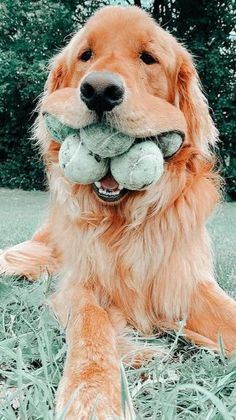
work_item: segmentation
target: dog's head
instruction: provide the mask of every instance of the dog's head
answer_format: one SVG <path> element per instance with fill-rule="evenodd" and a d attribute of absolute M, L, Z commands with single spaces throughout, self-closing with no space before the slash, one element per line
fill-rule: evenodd
<path fill-rule="evenodd" d="M 138 138 L 152 137 L 159 134 L 159 126 L 164 124 L 170 132 L 176 121 L 183 127 L 186 134 L 182 150 L 166 164 L 166 173 L 171 168 L 177 168 L 185 166 L 189 155 L 186 151 L 191 149 L 200 154 L 207 154 L 209 144 L 213 144 L 216 138 L 216 131 L 209 115 L 207 103 L 200 89 L 198 77 L 191 56 L 182 45 L 177 42 L 175 38 L 155 23 L 145 12 L 135 7 L 107 7 L 97 12 L 78 33 L 74 35 L 68 45 L 53 59 L 49 76 L 46 85 L 46 95 L 51 93 L 58 89 L 69 87 L 77 88 L 79 93 L 76 108 L 72 112 L 76 115 L 77 127 L 84 127 L 102 120 L 118 130 L 131 136 Z M 58 145 L 44 135 L 43 144 L 44 152 L 51 156 L 51 161 L 57 161 Z M 132 199 L 145 196 L 148 201 L 152 202 L 157 190 L 157 186 L 152 186 L 149 190 L 142 192 L 131 192 Z M 84 187 L 87 193 L 92 194 L 92 188 Z M 158 183 L 163 193 L 164 189 L 160 179 Z M 125 199 L 129 200 L 128 194 Z"/>

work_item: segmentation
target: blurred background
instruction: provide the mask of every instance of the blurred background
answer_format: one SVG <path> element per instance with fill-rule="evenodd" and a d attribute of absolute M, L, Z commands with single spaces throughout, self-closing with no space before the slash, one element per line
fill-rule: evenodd
<path fill-rule="evenodd" d="M 220 142 L 218 152 L 221 163 L 221 172 L 226 181 L 226 199 L 236 200 L 236 154 L 235 131 L 236 110 L 235 103 L 235 42 L 236 38 L 234 0 L 219 1 L 215 0 L 125 0 L 121 1 L 109 0 L 57 0 L 5 0 L 0 2 L 0 169 L 0 187 L 17 188 L 28 190 L 36 189 L 45 190 L 45 181 L 43 167 L 35 147 L 30 139 L 30 129 L 36 116 L 34 112 L 38 98 L 43 89 L 47 74 L 48 60 L 68 42 L 72 33 L 85 22 L 96 9 L 109 4 L 136 5 L 148 11 L 158 23 L 184 43 L 195 58 L 199 74 L 212 111 L 212 115 L 220 133 Z"/>

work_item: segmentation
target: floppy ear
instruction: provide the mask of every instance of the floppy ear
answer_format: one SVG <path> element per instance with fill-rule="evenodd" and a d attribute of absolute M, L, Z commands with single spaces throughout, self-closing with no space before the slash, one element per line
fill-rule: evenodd
<path fill-rule="evenodd" d="M 69 67 L 66 60 L 66 49 L 65 49 L 54 57 L 51 61 L 50 64 L 50 72 L 47 80 L 45 85 L 45 89 L 49 94 L 53 92 L 58 89 L 68 86 L 69 78 Z"/>
<path fill-rule="evenodd" d="M 53 58 L 50 63 L 49 67 L 50 71 L 48 78 L 45 85 L 45 89 L 49 94 L 53 92 L 58 89 L 68 87 L 76 87 L 73 84 L 73 70 L 77 60 L 77 52 L 79 45 L 81 41 L 81 37 L 83 33 L 83 28 L 81 28 L 71 39 L 67 46 L 65 46 L 63 50 L 55 56 Z"/>
<path fill-rule="evenodd" d="M 191 56 L 184 48 L 181 55 L 180 54 L 177 75 L 177 95 L 180 109 L 184 114 L 187 124 L 189 141 L 202 152 L 208 154 L 210 153 L 209 146 L 213 146 L 217 140 L 218 136 L 218 132 L 209 113 L 208 103 L 201 89 L 200 81 Z"/>

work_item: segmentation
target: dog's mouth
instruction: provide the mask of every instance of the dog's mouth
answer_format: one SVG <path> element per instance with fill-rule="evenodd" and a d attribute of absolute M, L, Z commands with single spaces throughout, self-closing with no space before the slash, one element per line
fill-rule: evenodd
<path fill-rule="evenodd" d="M 93 190 L 98 198 L 102 201 L 111 203 L 114 202 L 118 202 L 126 195 L 131 192 L 131 191 L 125 188 L 117 182 L 109 170 L 109 171 L 103 178 L 96 182 L 92 183 Z M 135 141 L 138 142 L 144 140 L 140 138 L 136 138 Z"/>
<path fill-rule="evenodd" d="M 109 171 L 108 174 L 101 179 L 101 180 L 94 183 L 93 184 L 93 189 L 98 198 L 106 202 L 114 202 L 118 201 L 128 193 L 129 191 L 119 184 L 118 183 Z"/>

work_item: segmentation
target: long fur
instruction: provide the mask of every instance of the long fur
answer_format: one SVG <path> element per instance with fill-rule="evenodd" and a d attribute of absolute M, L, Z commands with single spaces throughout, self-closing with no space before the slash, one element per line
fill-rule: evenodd
<path fill-rule="evenodd" d="M 205 222 L 220 198 L 220 177 L 214 169 L 215 159 L 211 149 L 216 143 L 218 133 L 209 114 L 207 101 L 202 92 L 191 55 L 170 35 L 153 22 L 149 16 L 137 8 L 108 7 L 98 12 L 87 24 L 52 61 L 44 97 L 56 90 L 68 86 L 77 87 L 88 71 L 103 70 L 118 72 L 129 87 L 128 98 L 116 113 L 110 115 L 114 122 L 128 130 L 138 131 L 151 128 L 158 117 L 152 104 L 159 97 L 179 108 L 183 113 L 187 127 L 187 134 L 183 149 L 165 165 L 165 172 L 158 183 L 146 191 L 132 193 L 117 205 L 105 205 L 96 198 L 90 186 L 75 185 L 66 180 L 58 165 L 58 145 L 46 132 L 40 112 L 35 126 L 35 130 L 47 170 L 51 201 L 51 207 L 46 230 L 33 238 L 33 247 L 25 244 L 7 251 L 1 258 L 3 269 L 32 275 L 44 266 L 50 271 L 58 270 L 62 273 L 56 294 L 51 298 L 51 303 L 61 323 L 67 328 L 68 354 L 64 375 L 58 393 L 58 413 L 68 401 L 71 392 L 79 387 L 79 395 L 72 404 L 67 418 L 86 418 L 97 393 L 104 395 L 104 401 L 97 404 L 97 416 L 104 419 L 109 414 L 120 415 L 120 403 L 117 394 L 120 385 L 117 352 L 122 353 L 128 348 L 125 341 L 116 339 L 129 324 L 143 334 L 151 334 L 154 328 L 176 328 L 178 321 L 184 319 L 186 323 L 185 333 L 188 338 L 198 344 L 217 349 L 218 335 L 222 334 L 226 350 L 231 353 L 236 346 L 236 329 L 235 325 L 236 305 L 217 285 L 214 278 L 210 242 L 205 227 Z M 152 68 L 137 70 L 127 52 L 128 39 L 137 37 L 137 42 L 145 43 L 144 31 L 149 33 L 148 40 L 159 55 L 158 75 Z M 106 48 L 106 53 L 86 69 L 78 68 L 78 52 L 87 35 L 97 42 L 101 41 L 100 49 Z M 82 125 L 93 121 L 82 102 L 79 117 Z M 52 255 L 57 261 L 57 268 L 51 260 Z M 112 42 L 111 31 L 118 36 Z"/>

